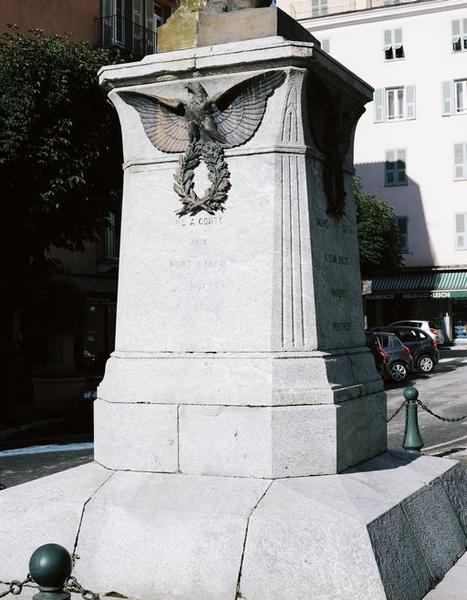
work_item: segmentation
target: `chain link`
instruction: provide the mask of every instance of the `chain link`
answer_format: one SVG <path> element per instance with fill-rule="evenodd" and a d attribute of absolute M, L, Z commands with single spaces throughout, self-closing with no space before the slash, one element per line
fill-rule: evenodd
<path fill-rule="evenodd" d="M 442 416 L 437 414 L 431 410 L 428 406 L 424 404 L 421 400 L 417 399 L 416 401 L 419 406 L 428 413 L 434 417 L 442 421 L 449 422 L 459 422 L 464 420 L 467 419 L 467 415 L 461 416 L 463 417 L 451 418 L 444 417 Z"/>
<path fill-rule="evenodd" d="M 6 591 L 0 593 L 0 599 L 8 595 L 8 594 L 17 595 L 21 594 L 24 585 L 32 581 L 32 577 L 28 574 L 26 578 L 22 581 L 17 580 L 13 580 L 10 582 L 6 582 L 0 581 L 0 585 L 1 584 L 10 586 Z"/>
<path fill-rule="evenodd" d="M 99 595 L 89 590 L 86 590 L 77 580 L 73 575 L 67 578 L 65 585 L 65 589 L 69 592 L 78 593 L 82 596 L 83 600 L 99 600 Z"/>
<path fill-rule="evenodd" d="M 386 422 L 388 423 L 397 416 L 402 409 L 402 408 L 408 404 L 407 400 L 404 400 L 401 404 L 387 420 Z"/>

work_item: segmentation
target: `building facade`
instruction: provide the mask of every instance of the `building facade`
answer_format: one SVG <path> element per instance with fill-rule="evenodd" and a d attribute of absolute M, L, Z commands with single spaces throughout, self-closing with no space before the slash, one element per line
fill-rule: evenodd
<path fill-rule="evenodd" d="M 361 177 L 365 190 L 388 201 L 393 207 L 400 230 L 405 267 L 401 276 L 374 278 L 366 304 L 369 325 L 382 325 L 398 319 L 416 318 L 439 321 L 449 340 L 467 340 L 467 2 L 460 0 L 421 0 L 413 2 L 388 0 L 284 0 L 281 7 L 296 18 L 320 40 L 324 49 L 375 88 L 374 101 L 369 105 L 358 126 L 355 143 L 356 174 Z"/>

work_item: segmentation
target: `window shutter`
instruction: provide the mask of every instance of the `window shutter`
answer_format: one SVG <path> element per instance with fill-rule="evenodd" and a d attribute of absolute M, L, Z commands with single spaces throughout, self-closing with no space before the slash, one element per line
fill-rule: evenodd
<path fill-rule="evenodd" d="M 403 45 L 402 38 L 402 29 L 399 28 L 394 30 L 394 42 L 395 48 L 399 48 Z"/>
<path fill-rule="evenodd" d="M 392 47 L 393 43 L 392 36 L 392 30 L 384 30 L 384 49 L 387 50 Z"/>
<path fill-rule="evenodd" d="M 154 27 L 154 1 L 152 0 L 146 0 L 145 5 L 145 28 L 149 30 L 153 31 Z"/>
<path fill-rule="evenodd" d="M 324 52 L 329 53 L 330 51 L 330 40 L 328 39 L 325 39 L 321 40 L 321 47 Z"/>
<path fill-rule="evenodd" d="M 396 182 L 395 179 L 396 173 L 395 150 L 386 150 L 385 169 L 385 185 L 392 185 Z"/>
<path fill-rule="evenodd" d="M 114 14 L 113 9 L 113 0 L 102 0 L 102 16 L 105 17 Z"/>
<path fill-rule="evenodd" d="M 446 81 L 442 83 L 442 115 L 444 116 L 452 114 L 452 81 Z"/>
<path fill-rule="evenodd" d="M 384 121 L 384 89 L 375 89 L 374 96 L 374 119 L 375 123 Z"/>
<path fill-rule="evenodd" d="M 415 86 L 407 86 L 405 89 L 405 113 L 406 119 L 415 119 L 416 115 L 415 94 Z"/>
<path fill-rule="evenodd" d="M 464 143 L 454 144 L 454 179 L 462 179 L 464 176 Z"/>
<path fill-rule="evenodd" d="M 145 32 L 146 44 L 145 53 L 148 54 L 153 53 L 155 49 L 155 32 L 154 9 L 154 0 L 145 0 Z"/>
<path fill-rule="evenodd" d="M 455 214 L 456 224 L 456 249 L 465 249 L 465 217 L 466 217 L 465 213 Z"/>
<path fill-rule="evenodd" d="M 396 151 L 397 159 L 396 167 L 397 173 L 397 182 L 402 184 L 406 183 L 406 153 L 405 149 L 400 149 Z"/>

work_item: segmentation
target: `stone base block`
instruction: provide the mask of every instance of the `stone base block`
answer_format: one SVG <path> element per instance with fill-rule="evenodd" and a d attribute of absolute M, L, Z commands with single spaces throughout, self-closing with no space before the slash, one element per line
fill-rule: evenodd
<path fill-rule="evenodd" d="M 176 472 L 178 468 L 178 410 L 177 406 L 119 403 L 110 403 L 97 400 L 94 405 L 95 458 L 98 462 L 108 468 L 115 469 L 158 472 Z"/>
<path fill-rule="evenodd" d="M 75 550 L 75 575 L 84 586 L 101 593 L 111 592 L 145 600 L 363 600 L 421 600 L 466 550 L 467 481 L 464 468 L 451 460 L 389 452 L 340 475 L 271 480 L 147 473 L 113 472 L 92 464 L 0 492 L 0 580 L 11 580 L 26 572 L 29 555 L 36 546 L 53 540 Z"/>
<path fill-rule="evenodd" d="M 384 393 L 378 393 L 337 404 L 271 407 L 239 406 L 172 405 L 106 402 L 99 400 L 95 402 L 95 456 L 97 461 L 107 468 L 140 471 L 163 472 L 179 472 L 187 474 L 266 478 L 295 477 L 336 473 L 386 450 L 386 403 Z"/>
<path fill-rule="evenodd" d="M 319 351 L 276 353 L 245 352 L 233 353 L 150 353 L 114 352 L 106 364 L 105 376 L 98 389 L 99 398 L 111 402 L 149 403 L 154 404 L 242 406 L 281 406 L 311 404 L 333 404 L 384 390 L 382 381 L 376 371 L 373 357 L 366 346 L 326 352 Z"/>

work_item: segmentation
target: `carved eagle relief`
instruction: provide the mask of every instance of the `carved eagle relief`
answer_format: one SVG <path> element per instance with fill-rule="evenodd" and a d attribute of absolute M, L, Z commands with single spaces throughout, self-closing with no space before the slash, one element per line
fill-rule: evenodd
<path fill-rule="evenodd" d="M 137 110 L 145 132 L 151 142 L 158 150 L 169 153 L 185 153 L 180 157 L 178 168 L 174 176 L 174 188 L 183 205 L 178 215 L 193 215 L 202 210 L 212 214 L 217 210 L 223 211 L 229 187 L 229 173 L 224 154 L 224 148 L 231 148 L 245 143 L 254 136 L 263 118 L 268 99 L 284 81 L 286 75 L 280 71 L 269 71 L 246 80 L 211 98 L 199 82 L 190 82 L 185 87 L 191 96 L 189 102 L 147 95 L 139 92 L 123 91 L 118 93 L 123 100 Z M 194 192 L 194 171 L 202 160 L 206 163 L 211 184 L 201 199 Z"/>

